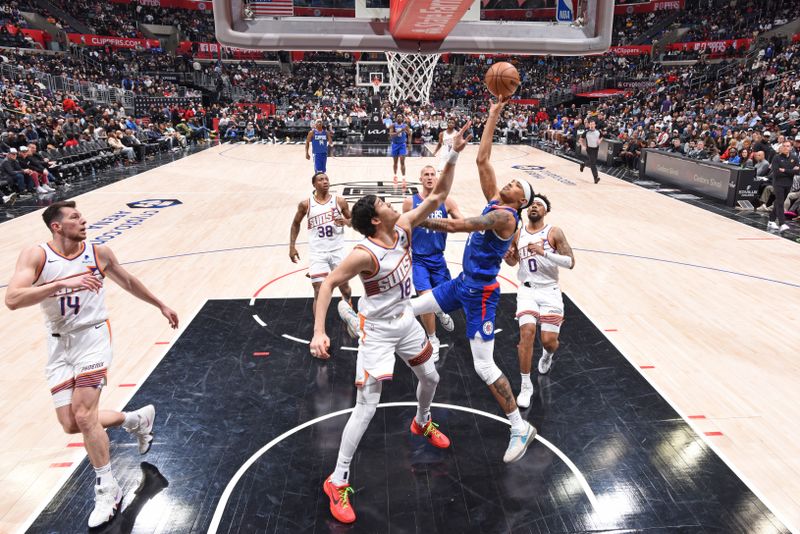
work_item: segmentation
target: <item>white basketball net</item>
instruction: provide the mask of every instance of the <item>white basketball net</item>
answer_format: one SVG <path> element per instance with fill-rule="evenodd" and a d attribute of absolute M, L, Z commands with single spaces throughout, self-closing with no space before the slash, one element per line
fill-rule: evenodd
<path fill-rule="evenodd" d="M 430 92 L 435 67 L 441 54 L 414 54 L 386 51 L 390 83 L 390 91 L 389 98 L 392 105 L 409 100 L 417 102 L 428 103 L 430 99 Z"/>

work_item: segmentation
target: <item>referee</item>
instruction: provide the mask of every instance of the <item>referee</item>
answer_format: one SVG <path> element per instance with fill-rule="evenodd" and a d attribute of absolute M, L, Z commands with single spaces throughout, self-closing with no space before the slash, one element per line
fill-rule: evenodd
<path fill-rule="evenodd" d="M 592 172 L 594 179 L 594 183 L 598 183 L 600 180 L 596 166 L 601 134 L 596 128 L 596 120 L 593 118 L 588 120 L 588 129 L 583 134 L 580 139 L 581 144 L 587 152 L 588 160 L 588 164 Z M 580 171 L 583 172 L 586 164 L 586 161 L 580 163 Z"/>

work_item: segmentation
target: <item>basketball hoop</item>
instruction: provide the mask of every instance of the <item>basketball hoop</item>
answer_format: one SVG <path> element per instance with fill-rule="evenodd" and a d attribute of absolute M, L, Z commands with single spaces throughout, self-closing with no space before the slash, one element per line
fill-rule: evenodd
<path fill-rule="evenodd" d="M 394 104 L 409 100 L 417 102 L 428 103 L 430 99 L 430 93 L 435 67 L 441 54 L 417 54 L 386 51 L 386 55 L 388 62 L 390 89 L 389 101 Z"/>

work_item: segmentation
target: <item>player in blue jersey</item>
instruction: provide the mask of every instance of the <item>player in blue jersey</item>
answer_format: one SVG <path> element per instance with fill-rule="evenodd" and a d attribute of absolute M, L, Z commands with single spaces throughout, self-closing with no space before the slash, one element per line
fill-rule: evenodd
<path fill-rule="evenodd" d="M 332 143 L 332 135 L 330 130 L 325 130 L 322 119 L 315 120 L 315 127 L 308 132 L 305 144 L 305 151 L 306 159 L 311 159 L 309 152 L 309 145 L 311 145 L 314 158 L 314 173 L 327 172 L 326 167 L 328 152 L 328 148 Z"/>
<path fill-rule="evenodd" d="M 435 287 L 451 280 L 451 276 L 443 254 L 446 243 L 446 233 L 438 232 L 424 228 L 415 227 L 412 236 L 412 258 L 413 280 L 416 292 L 420 295 L 429 292 Z M 404 199 L 403 206 L 404 213 L 416 208 L 430 195 L 438 182 L 436 169 L 429 165 L 421 169 L 420 178 L 423 192 Z M 450 316 L 440 311 L 435 315 L 431 313 L 423 315 L 421 319 L 433 349 L 433 360 L 438 362 L 440 344 L 436 332 L 435 317 L 438 317 L 443 328 L 448 331 L 453 331 L 454 323 Z M 448 218 L 459 219 L 463 218 L 454 200 L 447 198 L 427 218 Z"/>
<path fill-rule="evenodd" d="M 398 180 L 397 176 L 398 161 L 399 159 L 401 172 L 404 183 L 406 171 L 405 162 L 406 155 L 410 152 L 411 132 L 409 125 L 406 123 L 402 114 L 398 114 L 389 128 L 389 132 L 391 144 L 391 155 L 393 159 L 393 165 L 394 181 L 396 186 Z"/>
<path fill-rule="evenodd" d="M 536 435 L 536 429 L 521 417 L 508 380 L 496 364 L 493 357 L 495 312 L 500 296 L 499 285 L 496 279 L 502 261 L 512 241 L 520 219 L 520 212 L 530 205 L 534 197 L 532 186 L 526 180 L 513 180 L 500 189 L 490 160 L 493 136 L 500 114 L 509 99 L 505 97 L 492 103 L 482 135 L 477 159 L 481 188 L 488 202 L 480 217 L 461 219 L 427 219 L 420 226 L 433 230 L 447 232 L 470 232 L 463 255 L 463 272 L 456 278 L 435 288 L 430 292 L 411 301 L 416 315 L 440 311 L 450 312 L 459 308 L 464 308 L 467 325 L 467 332 L 476 372 L 487 385 L 511 423 L 510 441 L 503 460 L 508 463 L 520 460 Z"/>

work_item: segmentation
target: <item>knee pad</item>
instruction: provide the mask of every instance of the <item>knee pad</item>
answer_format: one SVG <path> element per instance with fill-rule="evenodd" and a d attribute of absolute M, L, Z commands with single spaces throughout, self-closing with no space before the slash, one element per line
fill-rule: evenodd
<path fill-rule="evenodd" d="M 479 377 L 488 385 L 494 384 L 502 375 L 502 372 L 494 362 L 493 355 L 494 340 L 484 341 L 479 332 L 474 338 L 470 340 L 470 344 L 472 351 L 474 368 Z"/>

